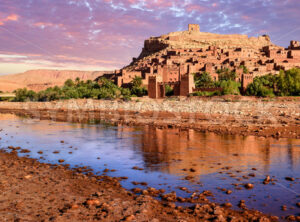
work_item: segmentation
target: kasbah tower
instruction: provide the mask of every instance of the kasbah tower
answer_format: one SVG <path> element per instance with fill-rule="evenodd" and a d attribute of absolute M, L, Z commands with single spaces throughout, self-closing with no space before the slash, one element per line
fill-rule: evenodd
<path fill-rule="evenodd" d="M 236 72 L 236 81 L 241 82 L 242 89 L 246 88 L 248 84 L 252 82 L 254 77 L 269 74 L 278 74 L 280 70 L 287 70 L 294 67 L 300 67 L 300 41 L 291 41 L 289 48 L 283 48 L 272 43 L 269 36 L 265 35 L 257 37 L 248 37 L 247 35 L 235 34 L 226 35 L 203 32 L 200 32 L 200 28 L 198 24 L 189 24 L 187 31 L 174 32 L 157 37 L 151 37 L 144 42 L 144 47 L 138 58 L 134 58 L 130 65 L 109 76 L 117 85 L 125 87 L 129 84 L 135 76 L 143 78 L 143 85 L 148 88 L 148 94 L 150 98 L 163 98 L 165 95 L 165 86 L 168 85 L 174 88 L 174 95 L 179 96 L 186 96 L 196 90 L 194 82 L 193 74 L 197 73 L 206 72 L 210 74 L 213 80 L 217 81 L 218 77 L 217 70 L 224 69 L 228 69 Z M 244 66 L 248 71 L 246 74 L 244 68 Z"/>

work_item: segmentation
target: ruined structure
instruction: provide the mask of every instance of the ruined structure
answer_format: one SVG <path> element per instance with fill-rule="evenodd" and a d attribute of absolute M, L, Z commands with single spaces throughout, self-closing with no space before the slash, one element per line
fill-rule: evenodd
<path fill-rule="evenodd" d="M 192 74 L 196 73 L 207 72 L 211 75 L 213 80 L 217 81 L 218 77 L 217 70 L 228 68 L 229 69 L 236 72 L 237 76 L 236 81 L 241 82 L 243 90 L 252 82 L 254 77 L 269 74 L 277 74 L 281 69 L 285 70 L 294 67 L 300 67 L 300 43 L 297 41 L 292 41 L 289 47 L 285 49 L 272 43 L 267 35 L 256 37 L 249 37 L 245 35 L 234 34 L 232 35 L 225 35 L 201 32 L 199 25 L 194 24 L 190 24 L 187 31 L 169 33 L 169 34 L 158 37 L 151 37 L 145 41 L 143 50 L 138 58 L 133 58 L 133 62 L 130 65 L 115 73 L 113 77 L 118 86 L 125 86 L 129 84 L 135 76 L 142 77 L 144 86 L 148 86 L 149 98 L 160 98 L 165 96 L 165 85 L 173 86 L 175 95 L 186 96 L 194 91 L 195 87 Z M 243 67 L 247 67 L 248 72 L 246 74 Z"/>

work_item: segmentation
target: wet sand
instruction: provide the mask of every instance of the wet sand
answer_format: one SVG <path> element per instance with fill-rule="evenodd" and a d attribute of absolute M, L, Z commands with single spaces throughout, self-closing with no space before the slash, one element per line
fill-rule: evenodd
<path fill-rule="evenodd" d="M 230 205 L 225 207 L 209 202 L 205 197 L 211 193 L 208 190 L 189 199 L 193 206 L 188 208 L 176 207 L 174 202 L 181 199 L 173 194 L 165 194 L 152 188 L 142 191 L 142 195 L 136 195 L 131 192 L 127 191 L 119 185 L 119 180 L 127 178 L 114 178 L 103 175 L 101 176 L 96 176 L 86 168 L 68 169 L 69 166 L 44 164 L 29 158 L 16 156 L 18 152 L 28 152 L 18 147 L 10 147 L 11 153 L 0 151 L 0 212 L 1 220 L 6 221 L 154 221 L 202 221 L 206 220 L 219 221 L 275 221 L 279 218 L 264 215 L 260 212 L 247 210 L 241 202 L 240 206 L 242 211 L 235 211 L 230 209 Z M 150 196 L 162 195 L 163 201 L 159 201 Z"/>

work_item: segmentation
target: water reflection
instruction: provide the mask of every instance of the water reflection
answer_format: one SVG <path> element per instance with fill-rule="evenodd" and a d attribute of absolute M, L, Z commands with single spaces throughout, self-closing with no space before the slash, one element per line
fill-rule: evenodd
<path fill-rule="evenodd" d="M 0 128 L 4 128 L 0 135 L 0 147 L 6 147 L 10 145 L 23 147 L 33 151 L 29 154 L 34 158 L 41 158 L 37 151 L 42 150 L 44 161 L 54 163 L 59 159 L 65 159 L 70 166 L 81 165 L 89 166 L 97 172 L 101 172 L 106 168 L 114 169 L 118 171 L 107 173 L 112 176 L 127 176 L 129 180 L 121 182 L 123 186 L 129 189 L 133 188 L 132 181 L 146 182 L 153 187 L 166 189 L 168 192 L 174 190 L 182 197 L 191 195 L 179 190 L 177 186 L 184 186 L 191 190 L 212 190 L 216 197 L 215 201 L 222 203 L 228 199 L 235 205 L 241 199 L 246 199 L 249 206 L 267 213 L 271 213 L 279 216 L 297 213 L 297 208 L 290 209 L 300 200 L 297 195 L 300 191 L 300 140 L 294 139 L 283 139 L 277 140 L 273 139 L 259 138 L 252 136 L 245 137 L 226 135 L 221 136 L 211 133 L 202 133 L 191 130 L 169 129 L 159 129 L 151 126 L 137 127 L 128 127 L 120 125 L 114 126 L 99 124 L 91 125 L 60 122 L 43 121 L 20 118 L 10 114 L 0 114 Z M 242 183 L 251 182 L 255 186 L 253 190 L 235 190 L 233 183 Z M 266 175 L 274 176 L 278 180 L 275 185 L 263 185 L 262 182 Z M 230 197 L 216 187 L 222 187 L 234 191 Z M 137 171 L 132 169 L 133 166 L 144 167 L 145 171 Z M 286 175 L 297 179 L 293 182 L 285 181 Z M 288 205 L 288 210 L 284 212 L 280 210 L 282 205 Z M 187 176 L 194 177 L 193 181 L 181 180 Z M 247 175 L 254 172 L 256 176 L 252 178 Z M 60 151 L 59 155 L 52 153 L 56 150 Z M 232 167 L 225 171 L 224 167 Z M 60 143 L 62 139 L 66 143 Z"/>
<path fill-rule="evenodd" d="M 206 134 L 197 132 L 193 130 L 170 129 L 166 130 L 147 126 L 143 128 L 143 133 L 140 141 L 143 152 L 145 162 L 147 167 L 152 167 L 158 164 L 165 163 L 160 170 L 172 174 L 176 174 L 180 173 L 182 169 L 196 168 L 197 174 L 202 175 L 218 172 L 221 167 L 215 167 L 219 161 L 223 165 L 229 165 L 234 168 L 245 169 L 252 167 L 259 167 L 264 173 L 268 173 L 273 166 L 287 165 L 288 169 L 295 170 L 300 168 L 300 159 L 299 140 L 291 139 L 282 139 L 278 140 L 262 138 L 257 138 L 253 136 L 244 137 L 227 135 L 222 136 L 211 133 Z"/>

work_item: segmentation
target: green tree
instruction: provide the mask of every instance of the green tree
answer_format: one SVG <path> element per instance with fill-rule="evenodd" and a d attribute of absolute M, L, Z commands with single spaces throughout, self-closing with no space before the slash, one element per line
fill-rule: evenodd
<path fill-rule="evenodd" d="M 225 80 L 228 81 L 228 80 L 235 81 L 236 77 L 236 73 L 233 71 L 227 68 L 223 69 L 221 69 L 217 70 L 218 75 L 219 79 L 219 81 Z"/>
<path fill-rule="evenodd" d="M 212 79 L 210 74 L 206 72 L 202 72 L 204 73 L 200 73 L 194 74 L 194 79 L 196 88 L 208 88 L 215 87 L 215 84 L 213 80 Z"/>
<path fill-rule="evenodd" d="M 132 87 L 131 88 L 131 94 L 133 95 L 137 95 L 135 96 L 141 97 L 145 95 L 147 95 L 147 90 L 146 88 L 142 86 L 142 78 L 137 76 L 135 76 L 131 82 Z"/>

